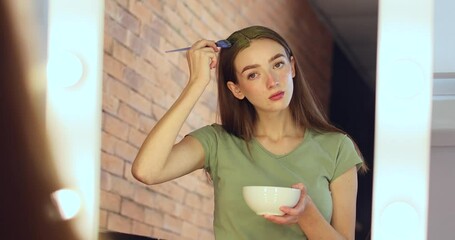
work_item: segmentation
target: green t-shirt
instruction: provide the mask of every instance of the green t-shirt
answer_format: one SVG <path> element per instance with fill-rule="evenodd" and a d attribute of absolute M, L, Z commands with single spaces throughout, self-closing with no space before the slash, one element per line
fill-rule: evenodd
<path fill-rule="evenodd" d="M 273 223 L 254 213 L 245 203 L 242 193 L 243 186 L 255 185 L 289 187 L 294 184 L 301 182 L 307 187 L 308 193 L 326 220 L 330 222 L 332 214 L 332 201 L 329 183 L 355 165 L 360 166 L 361 160 L 350 138 L 340 133 L 320 133 L 306 129 L 303 141 L 292 151 L 284 155 L 276 155 L 268 151 L 254 138 L 250 143 L 249 150 L 244 140 L 228 133 L 219 124 L 214 124 L 195 131 L 189 134 L 199 140 L 205 150 L 205 168 L 210 174 L 213 181 L 215 197 L 214 222 L 214 232 L 217 240 L 237 239 L 306 239 L 305 235 L 297 224 L 289 225 L 281 225 Z"/>

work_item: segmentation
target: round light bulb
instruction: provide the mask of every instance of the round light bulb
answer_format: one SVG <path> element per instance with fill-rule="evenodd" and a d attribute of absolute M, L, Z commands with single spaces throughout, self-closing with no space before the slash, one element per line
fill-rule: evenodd
<path fill-rule="evenodd" d="M 75 217 L 80 210 L 81 208 L 81 200 L 80 196 L 75 190 L 67 189 L 61 189 L 52 193 L 51 197 L 56 205 L 62 219 L 67 220 Z"/>
<path fill-rule="evenodd" d="M 415 236 L 416 230 L 419 226 L 419 216 L 415 208 L 408 203 L 402 201 L 398 201 L 390 204 L 385 207 L 382 212 L 380 220 L 380 232 L 383 237 L 382 239 L 394 240 L 411 239 L 419 239 Z"/>
<path fill-rule="evenodd" d="M 47 66 L 47 70 L 48 80 L 50 84 L 61 87 L 69 87 L 73 86 L 79 82 L 82 78 L 84 71 L 84 67 L 82 62 L 80 58 L 74 54 L 70 52 L 66 51 L 61 51 L 61 52 L 50 54 Z"/>

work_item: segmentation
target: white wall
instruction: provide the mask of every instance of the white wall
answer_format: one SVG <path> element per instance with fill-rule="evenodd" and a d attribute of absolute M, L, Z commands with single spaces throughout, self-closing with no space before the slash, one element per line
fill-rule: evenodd
<path fill-rule="evenodd" d="M 455 228 L 455 193 L 453 185 L 455 182 L 455 162 L 454 158 L 455 154 L 455 146 L 448 146 L 444 147 L 438 146 L 433 146 L 431 149 L 430 183 L 429 200 L 429 211 L 428 215 L 429 219 L 428 224 L 428 239 L 430 240 L 453 239 L 453 231 Z"/>
<path fill-rule="evenodd" d="M 452 24 L 455 20 L 455 15 L 452 13 L 455 8 L 455 1 L 439 0 L 435 0 L 434 55 L 434 78 L 433 101 L 432 124 L 432 138 L 431 145 L 429 206 L 428 217 L 428 240 L 453 239 L 455 226 L 455 189 L 453 185 L 455 182 L 455 29 Z"/>

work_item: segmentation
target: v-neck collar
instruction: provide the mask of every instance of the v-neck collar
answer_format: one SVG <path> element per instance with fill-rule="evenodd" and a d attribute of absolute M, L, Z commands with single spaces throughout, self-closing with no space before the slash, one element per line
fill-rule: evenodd
<path fill-rule="evenodd" d="M 279 159 L 287 157 L 291 155 L 302 147 L 308 139 L 308 137 L 311 131 L 309 128 L 306 128 L 304 134 L 304 136 L 300 143 L 293 149 L 287 153 L 283 154 L 276 154 L 270 151 L 266 148 L 255 138 L 252 139 L 252 142 L 253 146 L 258 148 L 268 155 L 276 159 Z"/>

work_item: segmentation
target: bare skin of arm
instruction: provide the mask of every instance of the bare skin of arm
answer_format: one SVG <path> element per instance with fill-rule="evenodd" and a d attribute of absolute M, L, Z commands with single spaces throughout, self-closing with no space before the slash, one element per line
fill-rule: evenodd
<path fill-rule="evenodd" d="M 210 81 L 210 70 L 216 67 L 217 62 L 217 58 L 216 54 L 219 50 L 213 41 L 202 40 L 195 43 L 188 52 L 187 56 L 190 73 L 190 78 L 188 83 L 177 100 L 158 122 L 150 132 L 143 143 L 132 165 L 132 173 L 135 178 L 146 184 L 157 184 L 177 178 L 198 169 L 202 168 L 204 163 L 204 152 L 201 144 L 195 139 L 191 137 L 186 137 L 176 144 L 175 142 L 179 132 L 194 106 Z"/>
<path fill-rule="evenodd" d="M 267 219 L 278 224 L 292 224 L 297 223 L 309 239 L 332 240 L 355 240 L 355 234 L 356 201 L 357 189 L 357 171 L 355 166 L 333 181 L 330 185 L 332 196 L 333 206 L 332 223 L 326 221 L 306 192 L 305 186 L 301 183 L 291 186 L 302 190 L 300 201 L 294 208 L 282 207 L 281 210 L 286 214 L 283 216 L 263 216 Z"/>

